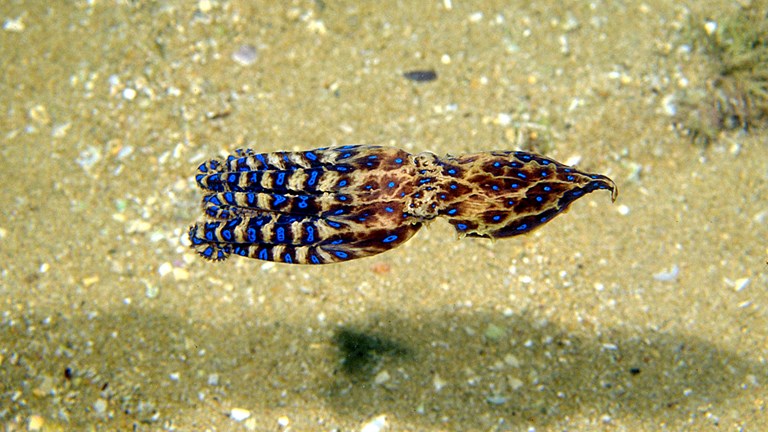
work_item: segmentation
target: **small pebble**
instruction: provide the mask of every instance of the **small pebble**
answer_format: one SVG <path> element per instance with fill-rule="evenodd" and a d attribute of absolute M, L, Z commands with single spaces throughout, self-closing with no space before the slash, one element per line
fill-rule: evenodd
<path fill-rule="evenodd" d="M 137 93 L 135 89 L 131 88 L 125 88 L 122 93 L 122 97 L 126 100 L 130 101 L 135 99 L 137 95 Z"/>
<path fill-rule="evenodd" d="M 290 423 L 290 419 L 288 417 L 282 416 L 279 418 L 278 419 L 278 425 L 283 428 L 287 427 Z"/>
<path fill-rule="evenodd" d="M 252 45 L 241 45 L 238 49 L 233 52 L 232 58 L 235 62 L 243 66 L 248 66 L 253 64 L 257 61 L 258 57 L 258 53 L 256 47 Z"/>
<path fill-rule="evenodd" d="M 159 266 L 158 271 L 161 277 L 165 276 L 173 271 L 173 267 L 171 263 L 170 262 L 166 262 L 162 264 Z"/>
<path fill-rule="evenodd" d="M 360 432 L 380 432 L 384 430 L 388 425 L 387 419 L 386 415 L 380 415 L 375 417 L 367 422 L 361 427 Z"/>
<path fill-rule="evenodd" d="M 236 421 L 240 422 L 245 420 L 251 416 L 251 412 L 248 410 L 240 408 L 233 408 L 230 412 L 230 418 L 231 418 Z"/>
<path fill-rule="evenodd" d="M 625 216 L 629 214 L 630 213 L 630 209 L 628 206 L 621 204 L 623 205 L 619 205 L 617 209 L 620 215 Z"/>
<path fill-rule="evenodd" d="M 216 373 L 211 373 L 213 374 L 209 374 L 207 381 L 208 385 L 212 386 L 216 386 L 219 385 L 219 381 L 220 379 L 218 374 Z"/>
<path fill-rule="evenodd" d="M 98 414 L 103 414 L 106 412 L 107 408 L 107 401 L 101 398 L 100 398 L 95 401 L 93 405 L 94 411 Z"/>
<path fill-rule="evenodd" d="M 381 385 L 385 383 L 390 380 L 390 374 L 385 370 L 384 370 L 380 372 L 375 376 L 374 383 L 377 385 Z"/>
<path fill-rule="evenodd" d="M 43 429 L 44 421 L 43 417 L 39 415 L 31 415 L 28 420 L 28 431 L 40 431 Z"/>
<path fill-rule="evenodd" d="M 667 282 L 671 282 L 676 280 L 679 274 L 679 268 L 675 263 L 671 268 L 663 270 L 653 275 L 653 278 L 658 281 Z"/>
<path fill-rule="evenodd" d="M 403 77 L 409 80 L 419 82 L 426 82 L 433 81 L 437 79 L 437 73 L 433 70 L 416 70 L 403 73 Z"/>

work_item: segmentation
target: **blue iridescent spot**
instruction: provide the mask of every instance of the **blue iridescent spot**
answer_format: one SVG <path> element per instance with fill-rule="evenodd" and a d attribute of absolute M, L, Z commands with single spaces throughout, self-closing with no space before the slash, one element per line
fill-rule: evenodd
<path fill-rule="evenodd" d="M 518 177 L 524 179 L 528 177 L 523 173 L 521 172 L 518 172 L 517 175 Z"/>
<path fill-rule="evenodd" d="M 213 252 L 213 248 L 210 246 L 208 247 L 207 247 L 203 253 L 203 255 L 210 258 L 212 256 Z"/>
<path fill-rule="evenodd" d="M 348 183 L 348 181 L 346 180 L 343 180 L 339 181 L 339 182 L 337 186 L 339 187 L 343 187 L 347 185 Z"/>
<path fill-rule="evenodd" d="M 516 230 L 521 231 L 527 229 L 527 224 L 522 224 L 516 228 Z"/>
<path fill-rule="evenodd" d="M 313 264 L 319 264 L 321 263 L 319 259 L 316 255 L 311 255 L 310 258 Z"/>
<path fill-rule="evenodd" d="M 491 187 L 494 191 L 498 191 L 499 190 L 499 186 L 497 185 L 492 185 L 492 187 Z"/>
<path fill-rule="evenodd" d="M 250 227 L 246 230 L 247 240 L 250 243 L 255 243 L 257 240 L 257 230 L 254 228 Z"/>
<path fill-rule="evenodd" d="M 456 214 L 457 213 L 457 209 L 456 208 L 452 208 L 447 211 L 447 214 L 452 215 Z"/>
<path fill-rule="evenodd" d="M 312 171 L 312 174 L 311 172 L 310 177 L 307 183 L 309 187 L 310 186 L 314 186 L 318 176 L 319 172 L 320 171 Z"/>
<path fill-rule="evenodd" d="M 515 183 L 514 183 L 510 186 L 514 189 L 518 188 L 519 186 L 519 184 Z"/>
<path fill-rule="evenodd" d="M 340 172 L 344 172 L 348 171 L 349 168 L 345 166 L 336 166 L 335 169 Z"/>
<path fill-rule="evenodd" d="M 566 177 L 568 181 L 572 181 L 574 180 L 574 176 L 573 175 L 569 175 Z"/>
<path fill-rule="evenodd" d="M 379 157 L 376 155 L 372 155 L 368 156 L 368 159 L 376 159 Z"/>
<path fill-rule="evenodd" d="M 496 215 L 492 217 L 492 220 L 497 222 L 503 218 L 499 215 Z"/>
<path fill-rule="evenodd" d="M 338 200 L 344 202 L 342 201 L 347 201 L 348 197 L 344 195 L 339 195 L 337 198 Z"/>
<path fill-rule="evenodd" d="M 395 163 L 399 164 L 403 163 L 403 159 L 401 158 L 396 158 L 395 161 Z"/>
<path fill-rule="evenodd" d="M 208 172 L 208 168 L 205 162 L 198 167 L 198 171 L 203 172 L 203 173 Z"/>
<path fill-rule="evenodd" d="M 249 205 L 251 205 L 255 203 L 256 198 L 256 194 L 251 192 L 250 192 L 246 194 L 246 199 Z"/>
<path fill-rule="evenodd" d="M 344 240 L 342 239 L 338 239 L 333 241 L 332 240 L 331 244 L 336 245 L 344 243 Z"/>
<path fill-rule="evenodd" d="M 268 260 L 269 254 L 268 250 L 265 248 L 264 248 L 259 251 L 258 258 L 262 260 Z"/>
<path fill-rule="evenodd" d="M 338 209 L 333 213 L 336 215 L 340 215 L 344 214 L 345 210 L 343 209 Z"/>
<path fill-rule="evenodd" d="M 543 223 L 547 221 L 548 219 L 548 217 L 544 216 L 543 216 L 540 218 L 540 222 Z"/>
<path fill-rule="evenodd" d="M 395 210 L 391 207 L 385 207 L 385 211 L 387 211 L 389 213 L 393 213 L 394 211 Z"/>
<path fill-rule="evenodd" d="M 276 238 L 278 242 L 283 242 L 285 239 L 285 230 L 283 227 L 279 227 L 276 231 Z"/>
<path fill-rule="evenodd" d="M 441 194 L 440 193 L 439 198 L 443 200 L 447 199 L 447 195 L 445 194 Z"/>
<path fill-rule="evenodd" d="M 224 197 L 225 201 L 229 204 L 234 204 L 234 200 L 235 201 L 233 193 L 229 192 L 224 193 Z"/>
<path fill-rule="evenodd" d="M 334 254 L 338 257 L 344 259 L 348 258 L 348 254 L 346 252 L 340 251 L 335 251 Z"/>
<path fill-rule="evenodd" d="M 449 188 L 453 190 L 457 189 L 457 185 L 456 184 L 452 184 L 448 187 L 451 187 Z"/>
<path fill-rule="evenodd" d="M 463 231 L 467 229 L 467 225 L 463 223 L 459 223 L 455 226 L 460 230 Z"/>
<path fill-rule="evenodd" d="M 317 160 L 317 156 L 314 153 L 310 152 L 306 152 L 305 155 L 306 158 L 310 160 L 315 161 Z"/>
<path fill-rule="evenodd" d="M 306 235 L 305 241 L 308 243 L 313 243 L 314 241 L 314 227 L 310 226 L 305 227 Z"/>
<path fill-rule="evenodd" d="M 493 166 L 498 168 L 499 167 L 501 166 L 501 163 L 497 161 L 493 163 Z"/>
<path fill-rule="evenodd" d="M 398 239 L 398 236 L 396 235 L 390 235 L 382 240 L 383 243 L 390 243 Z"/>
<path fill-rule="evenodd" d="M 551 187 L 549 186 L 544 186 L 543 189 L 546 193 L 547 192 L 551 191 Z"/>
<path fill-rule="evenodd" d="M 299 199 L 301 200 L 297 203 L 298 207 L 303 209 L 308 207 L 308 204 L 306 200 L 308 198 L 304 197 L 303 199 Z"/>
<path fill-rule="evenodd" d="M 578 196 L 582 194 L 582 190 L 575 190 L 570 193 L 574 196 Z"/>
<path fill-rule="evenodd" d="M 390 188 L 392 188 L 397 184 L 393 181 L 390 181 L 387 186 Z"/>
<path fill-rule="evenodd" d="M 424 178 L 419 181 L 420 184 L 423 184 L 428 183 L 432 181 L 432 178 Z"/>
<path fill-rule="evenodd" d="M 546 165 L 550 164 L 550 161 L 545 159 L 543 159 L 539 162 L 543 165 Z"/>
<path fill-rule="evenodd" d="M 537 202 L 541 202 L 543 201 L 543 197 L 541 196 L 536 196 L 535 199 Z"/>
<path fill-rule="evenodd" d="M 284 262 L 287 263 L 292 263 L 292 258 L 290 254 L 289 253 L 285 253 L 284 256 Z"/>
<path fill-rule="evenodd" d="M 232 232 L 228 229 L 222 229 L 221 234 L 222 237 L 227 241 L 231 241 L 232 237 Z"/>
<path fill-rule="evenodd" d="M 278 206 L 286 201 L 287 199 L 285 196 L 277 194 L 276 194 L 274 195 L 273 196 L 273 204 L 274 206 Z"/>
<path fill-rule="evenodd" d="M 540 174 L 541 177 L 545 177 L 549 174 L 545 171 L 542 171 Z"/>
<path fill-rule="evenodd" d="M 327 221 L 327 224 L 332 227 L 335 228 L 340 228 L 341 226 L 341 224 L 333 221 Z"/>
<path fill-rule="evenodd" d="M 449 175 L 454 175 L 458 172 L 454 169 L 450 169 L 447 171 Z"/>

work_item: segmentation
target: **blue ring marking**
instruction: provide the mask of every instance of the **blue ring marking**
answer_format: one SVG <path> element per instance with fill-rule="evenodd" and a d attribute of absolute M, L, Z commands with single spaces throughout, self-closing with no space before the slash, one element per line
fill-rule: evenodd
<path fill-rule="evenodd" d="M 579 196 L 582 195 L 583 191 L 581 190 L 575 190 L 571 192 L 571 195 L 575 196 Z"/>
<path fill-rule="evenodd" d="M 387 185 L 389 188 L 393 188 L 396 184 L 394 181 L 390 181 Z"/>
<path fill-rule="evenodd" d="M 389 213 L 393 213 L 394 211 L 395 210 L 391 207 L 385 207 L 385 211 Z"/>
<path fill-rule="evenodd" d="M 541 196 L 536 196 L 535 199 L 537 202 L 541 202 L 543 201 L 543 197 Z"/>
<path fill-rule="evenodd" d="M 338 200 L 343 202 L 347 201 L 348 197 L 344 195 L 339 195 L 337 198 Z"/>
<path fill-rule="evenodd" d="M 255 243 L 257 240 L 257 231 L 254 227 L 250 227 L 246 230 L 247 240 L 250 243 Z"/>
<path fill-rule="evenodd" d="M 217 254 L 217 260 L 221 260 L 225 258 L 226 256 L 225 251 L 223 250 L 219 250 Z"/>
<path fill-rule="evenodd" d="M 564 172 L 568 173 L 572 172 L 572 169 L 570 168 L 566 168 L 565 167 Z"/>
<path fill-rule="evenodd" d="M 447 171 L 449 175 L 454 175 L 458 172 L 456 170 L 452 168 Z"/>
<path fill-rule="evenodd" d="M 440 193 L 439 198 L 443 200 L 447 199 L 447 195 L 445 194 L 441 194 Z"/>
<path fill-rule="evenodd" d="M 542 159 L 541 161 L 540 159 L 540 163 L 543 165 L 547 165 L 550 164 L 550 161 L 546 159 Z"/>
<path fill-rule="evenodd" d="M 290 254 L 291 253 L 285 253 L 284 258 L 284 262 L 289 264 L 292 263 L 292 258 Z"/>
<path fill-rule="evenodd" d="M 307 204 L 306 200 L 302 200 L 297 203 L 298 207 L 303 209 L 308 207 L 308 202 Z"/>
<path fill-rule="evenodd" d="M 206 202 L 211 203 L 215 205 L 220 206 L 222 205 L 222 203 L 216 195 L 212 195 L 205 198 Z"/>
<path fill-rule="evenodd" d="M 492 189 L 495 191 L 498 191 L 499 190 L 499 186 L 497 185 L 492 185 Z"/>
<path fill-rule="evenodd" d="M 367 162 L 364 164 L 368 167 L 373 167 L 375 164 L 372 162 Z"/>
<path fill-rule="evenodd" d="M 257 160 L 258 160 L 263 164 L 265 168 L 268 167 L 268 164 L 264 154 L 257 154 L 256 156 Z"/>
<path fill-rule="evenodd" d="M 452 184 L 448 187 L 451 187 L 449 188 L 453 190 L 457 189 L 457 185 L 456 184 Z"/>
<path fill-rule="evenodd" d="M 492 217 L 492 220 L 497 222 L 502 219 L 500 215 L 496 215 Z"/>
<path fill-rule="evenodd" d="M 467 229 L 469 227 L 466 224 L 462 223 L 458 223 L 456 226 L 459 230 L 463 231 Z"/>
<path fill-rule="evenodd" d="M 203 179 L 205 178 L 205 175 L 203 174 L 199 174 L 195 176 L 196 182 L 199 184 L 201 184 Z"/>
<path fill-rule="evenodd" d="M 519 178 L 526 179 L 527 177 L 524 173 L 520 172 L 518 172 L 517 175 Z"/>
<path fill-rule="evenodd" d="M 338 150 L 346 150 L 355 148 L 359 145 L 352 144 L 348 144 L 350 145 L 345 145 L 338 148 Z"/>
<path fill-rule="evenodd" d="M 513 206 L 515 204 L 514 200 L 509 200 L 507 203 L 508 206 Z"/>
<path fill-rule="evenodd" d="M 247 204 L 252 205 L 255 203 L 256 199 L 256 194 L 252 192 L 248 192 L 246 195 Z"/>
<path fill-rule="evenodd" d="M 279 227 L 276 231 L 276 238 L 278 242 L 282 242 L 281 243 L 285 241 L 285 230 L 283 227 Z"/>
<path fill-rule="evenodd" d="M 221 232 L 221 236 L 227 241 L 231 241 L 232 237 L 232 232 L 228 229 L 222 229 Z"/>
<path fill-rule="evenodd" d="M 366 185 L 364 188 L 364 189 L 369 190 L 373 189 L 373 186 L 371 185 Z"/>
<path fill-rule="evenodd" d="M 551 191 L 551 187 L 549 186 L 544 186 L 543 189 L 546 193 L 547 192 Z"/>
<path fill-rule="evenodd" d="M 351 155 L 352 157 L 352 153 L 346 153 L 342 154 L 339 158 L 340 159 L 345 159 L 350 157 Z"/>
<path fill-rule="evenodd" d="M 335 251 L 334 254 L 338 257 L 344 259 L 348 258 L 348 254 L 342 251 Z"/>
<path fill-rule="evenodd" d="M 595 174 L 591 175 L 590 174 L 590 178 L 594 179 L 598 179 L 599 177 L 599 175 Z"/>
<path fill-rule="evenodd" d="M 522 224 L 516 228 L 517 231 L 521 231 L 527 229 L 527 224 Z"/>
<path fill-rule="evenodd" d="M 317 159 L 317 156 L 313 153 L 311 151 L 307 151 L 304 155 L 307 159 L 314 161 L 318 160 Z"/>
<path fill-rule="evenodd" d="M 338 223 L 333 221 L 327 221 L 327 224 L 332 227 L 335 228 L 340 228 L 341 226 L 342 225 Z"/>
<path fill-rule="evenodd" d="M 313 171 L 311 174 L 309 179 L 307 183 L 309 187 L 310 186 L 314 186 L 314 185 L 316 182 L 319 172 L 320 171 Z"/>
<path fill-rule="evenodd" d="M 342 208 L 343 209 L 339 209 L 334 212 L 334 215 L 340 215 L 344 214 L 345 210 Z"/>
<path fill-rule="evenodd" d="M 203 252 L 203 255 L 209 258 L 212 256 L 213 252 L 214 251 L 212 246 L 208 246 Z"/>
<path fill-rule="evenodd" d="M 376 159 L 379 157 L 376 155 L 372 155 L 368 156 L 368 159 Z"/>
<path fill-rule="evenodd" d="M 493 166 L 497 168 L 501 166 L 501 163 L 497 161 L 493 163 Z"/>
<path fill-rule="evenodd" d="M 532 159 L 531 155 L 527 154 L 522 154 L 518 155 L 519 158 L 527 162 L 531 160 Z"/>
<path fill-rule="evenodd" d="M 398 239 L 398 236 L 393 234 L 387 237 L 382 240 L 383 243 L 390 243 Z"/>
<path fill-rule="evenodd" d="M 419 181 L 420 184 L 423 184 L 428 183 L 432 181 L 432 178 L 424 178 Z"/>
<path fill-rule="evenodd" d="M 314 241 L 314 227 L 308 225 L 305 229 L 306 233 L 305 242 L 309 243 L 313 243 Z"/>
<path fill-rule="evenodd" d="M 234 173 L 230 173 L 227 178 L 227 182 L 231 184 L 235 184 L 236 183 L 238 179 L 238 175 Z"/>
<path fill-rule="evenodd" d="M 285 196 L 277 194 L 276 194 L 274 195 L 273 196 L 273 204 L 274 206 L 278 206 L 285 202 L 287 199 Z"/>
<path fill-rule="evenodd" d="M 320 264 L 321 262 L 317 256 L 315 255 L 311 255 L 310 257 L 310 261 L 314 264 Z"/>
<path fill-rule="evenodd" d="M 344 243 L 344 240 L 342 239 L 338 239 L 333 241 L 332 240 L 331 244 L 336 245 Z"/>
<path fill-rule="evenodd" d="M 208 183 L 210 184 L 212 182 L 216 183 L 220 183 L 220 175 L 221 174 L 217 173 L 215 174 L 214 174 L 209 177 L 208 178 Z"/>
<path fill-rule="evenodd" d="M 342 166 L 338 166 L 334 167 L 336 171 L 342 172 L 346 172 L 348 171 L 348 167 Z"/>
<path fill-rule="evenodd" d="M 338 183 L 337 187 L 343 187 L 347 185 L 348 183 L 348 181 L 346 180 L 342 180 Z"/>
<path fill-rule="evenodd" d="M 247 256 L 247 250 L 244 248 L 238 246 L 234 248 L 233 252 L 238 255 L 243 256 Z"/>
<path fill-rule="evenodd" d="M 241 219 L 240 218 L 237 218 L 229 220 L 225 226 L 230 229 L 236 227 L 241 221 Z"/>
<path fill-rule="evenodd" d="M 592 182 L 592 187 L 597 188 L 599 188 L 601 184 L 600 182 Z"/>
<path fill-rule="evenodd" d="M 456 208 L 452 208 L 447 211 L 447 214 L 452 215 L 456 214 L 457 213 L 457 209 Z"/>
<path fill-rule="evenodd" d="M 510 167 L 515 168 L 520 168 L 524 165 L 519 162 L 511 162 L 510 165 Z"/>
<path fill-rule="evenodd" d="M 543 216 L 540 218 L 540 222 L 543 223 L 547 221 L 548 219 L 548 217 L 544 216 Z"/>
<path fill-rule="evenodd" d="M 516 189 L 520 186 L 519 185 L 518 183 L 514 183 L 510 186 L 514 189 Z"/>
<path fill-rule="evenodd" d="M 568 181 L 572 181 L 576 178 L 573 175 L 569 175 L 566 177 Z"/>
<path fill-rule="evenodd" d="M 269 253 L 267 249 L 265 248 L 264 248 L 260 250 L 258 255 L 258 259 L 264 260 L 268 260 L 269 258 Z"/>
<path fill-rule="evenodd" d="M 545 177 L 549 174 L 545 171 L 542 171 L 540 174 L 541 177 Z"/>
<path fill-rule="evenodd" d="M 285 180 L 285 172 L 280 172 L 277 177 L 275 181 L 275 184 L 279 186 L 281 186 L 284 184 Z"/>
<path fill-rule="evenodd" d="M 206 164 L 207 163 L 202 163 L 202 164 L 198 166 L 198 171 L 205 173 L 208 172 L 208 168 Z"/>
<path fill-rule="evenodd" d="M 235 202 L 234 196 L 232 192 L 226 192 L 224 195 L 225 202 L 226 200 L 228 204 L 234 204 Z"/>
<path fill-rule="evenodd" d="M 395 163 L 399 164 L 403 163 L 403 159 L 401 158 L 397 158 L 393 161 L 395 161 Z"/>
<path fill-rule="evenodd" d="M 402 197 L 403 197 L 407 194 L 405 192 L 401 192 L 400 195 Z"/>

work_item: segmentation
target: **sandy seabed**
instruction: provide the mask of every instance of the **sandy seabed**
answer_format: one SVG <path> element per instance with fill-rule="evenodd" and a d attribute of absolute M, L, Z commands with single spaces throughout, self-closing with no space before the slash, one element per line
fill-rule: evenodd
<path fill-rule="evenodd" d="M 725 133 L 707 147 L 697 146 L 672 127 L 670 97 L 683 86 L 702 85 L 707 58 L 687 45 L 682 29 L 696 16 L 715 18 L 738 10 L 732 1 L 697 2 L 688 9 L 673 1 L 623 2 L 426 1 L 422 2 L 240 1 L 192 1 L 3 2 L 0 6 L 3 115 L 0 152 L 5 168 L 0 195 L 0 422 L 6 430 L 506 431 L 529 430 L 768 430 L 766 403 L 768 336 L 768 138 L 765 130 Z M 450 226 L 437 220 L 406 244 L 384 254 L 339 265 L 294 266 L 234 258 L 219 264 L 205 262 L 186 246 L 185 231 L 200 213 L 200 195 L 193 178 L 197 164 L 244 146 L 265 152 L 356 143 L 376 144 L 444 154 L 523 148 L 611 176 L 621 189 L 615 205 L 604 192 L 576 201 L 570 211 L 531 235 L 506 240 L 458 239 Z M 404 71 L 436 70 L 437 80 L 422 83 L 403 78 Z M 360 352 L 350 352 L 350 344 L 370 344 Z"/>

